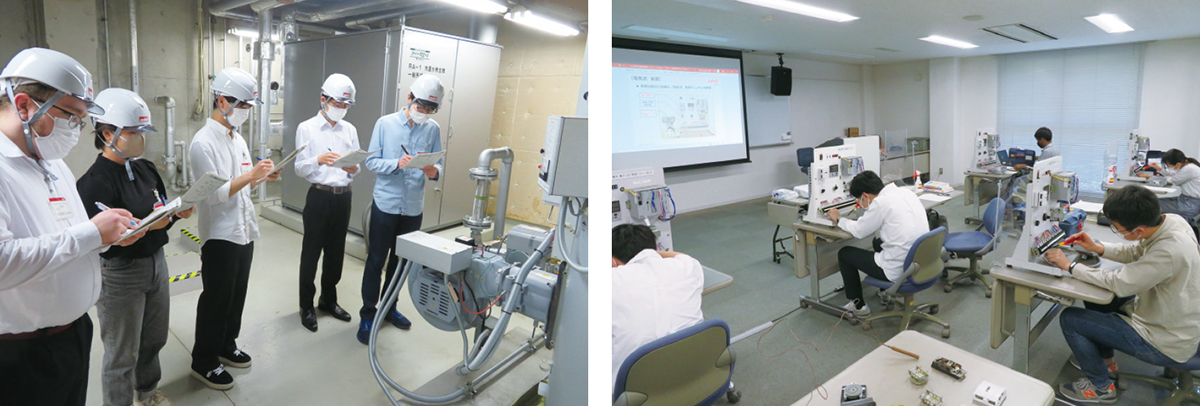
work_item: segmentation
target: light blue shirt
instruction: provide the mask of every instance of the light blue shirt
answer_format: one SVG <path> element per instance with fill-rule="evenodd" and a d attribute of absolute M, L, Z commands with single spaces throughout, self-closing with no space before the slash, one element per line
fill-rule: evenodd
<path fill-rule="evenodd" d="M 426 176 L 421 168 L 412 168 L 398 169 L 399 160 L 405 156 L 405 149 L 412 155 L 442 151 L 439 123 L 431 119 L 420 125 L 412 125 L 402 111 L 382 117 L 376 122 L 367 151 L 380 150 L 365 160 L 366 167 L 377 174 L 373 194 L 375 206 L 385 213 L 412 216 L 420 215 L 423 210 L 423 201 Z M 439 173 L 433 180 L 439 179 L 443 169 L 441 160 L 435 166 Z"/>

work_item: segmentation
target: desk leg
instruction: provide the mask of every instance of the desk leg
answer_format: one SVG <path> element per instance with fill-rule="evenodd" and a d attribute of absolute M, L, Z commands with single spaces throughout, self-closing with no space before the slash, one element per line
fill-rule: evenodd
<path fill-rule="evenodd" d="M 969 182 L 972 182 L 972 189 L 975 205 L 975 216 L 963 219 L 966 224 L 978 224 L 982 223 L 982 215 L 980 212 L 981 201 L 980 192 L 980 178 L 975 176 L 970 176 Z"/>
<path fill-rule="evenodd" d="M 828 304 L 822 301 L 822 297 L 820 293 L 820 280 L 819 267 L 817 257 L 817 245 L 815 233 L 808 231 L 804 231 L 804 249 L 806 253 L 805 263 L 809 273 L 810 288 L 811 296 L 800 296 L 800 307 L 805 308 L 810 306 L 817 310 L 839 317 L 843 316 L 844 311 L 841 307 Z M 797 252 L 802 249 L 799 243 L 800 239 L 797 237 Z M 850 318 L 851 324 L 857 324 L 857 319 Z M 795 261 L 798 268 L 800 266 L 799 261 Z"/>
<path fill-rule="evenodd" d="M 1029 365 L 1029 348 L 1031 344 L 1031 326 L 1030 322 L 1031 312 L 1031 301 L 1033 292 L 1027 287 L 1016 285 L 1014 291 L 1016 308 L 1015 309 L 1015 316 L 1013 369 L 1022 373 L 1027 373 Z"/>
<path fill-rule="evenodd" d="M 784 242 L 787 238 L 779 238 L 778 236 L 781 226 L 777 225 L 773 235 L 772 252 L 772 259 L 776 264 L 781 262 L 780 258 L 784 255 L 794 258 L 793 254 L 787 251 Z"/>

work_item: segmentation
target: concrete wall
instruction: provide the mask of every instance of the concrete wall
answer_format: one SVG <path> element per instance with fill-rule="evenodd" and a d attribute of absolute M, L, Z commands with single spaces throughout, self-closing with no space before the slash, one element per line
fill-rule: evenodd
<path fill-rule="evenodd" d="M 39 44 L 40 40 L 37 34 L 40 24 L 41 5 L 36 1 L 20 2 L 18 7 L 6 8 L 5 14 L 0 15 L 0 60 L 6 62 L 22 49 Z"/>

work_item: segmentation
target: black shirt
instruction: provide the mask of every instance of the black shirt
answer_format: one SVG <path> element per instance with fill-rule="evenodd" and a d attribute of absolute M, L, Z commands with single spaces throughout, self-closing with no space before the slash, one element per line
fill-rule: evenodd
<path fill-rule="evenodd" d="M 129 180 L 124 164 L 112 161 L 100 154 L 89 170 L 77 180 L 77 189 L 89 218 L 93 217 L 101 211 L 95 203 L 100 202 L 111 208 L 120 208 L 128 210 L 136 218 L 144 218 L 152 212 L 156 203 L 163 203 L 158 197 L 167 198 L 165 186 L 153 162 L 143 159 L 131 161 L 131 168 L 134 174 L 134 181 Z M 104 258 L 143 258 L 152 256 L 168 242 L 169 238 L 167 232 L 175 220 L 172 216 L 171 224 L 164 228 L 149 231 L 135 243 L 126 247 L 115 245 L 100 255 Z"/>

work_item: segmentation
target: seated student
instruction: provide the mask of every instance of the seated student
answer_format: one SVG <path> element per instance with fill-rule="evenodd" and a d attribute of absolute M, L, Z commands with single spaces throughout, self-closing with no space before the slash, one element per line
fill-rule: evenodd
<path fill-rule="evenodd" d="M 1036 159 L 1041 160 L 1061 156 L 1057 145 L 1051 143 L 1053 135 L 1051 130 L 1046 127 L 1040 127 L 1034 134 L 1038 147 L 1042 149 L 1042 154 Z M 1017 164 L 1012 167 L 1017 170 L 1022 170 L 1029 166 L 1025 164 Z"/>
<path fill-rule="evenodd" d="M 1170 213 L 1177 214 L 1189 221 L 1200 214 L 1200 161 L 1186 156 L 1183 152 L 1177 149 L 1169 149 L 1162 157 L 1163 166 L 1153 163 L 1149 165 L 1167 177 L 1167 181 L 1181 188 L 1181 196 L 1166 198 L 1159 200 L 1162 213 Z M 1144 178 L 1150 178 L 1149 174 L 1138 174 Z"/>
<path fill-rule="evenodd" d="M 624 224 L 612 228 L 612 370 L 614 384 L 618 370 L 627 357 L 638 348 L 652 341 L 703 321 L 701 306 L 701 296 L 703 288 L 703 271 L 699 262 L 688 255 L 672 252 L 656 251 L 656 237 L 648 226 Z"/>
<path fill-rule="evenodd" d="M 852 178 L 848 191 L 866 211 L 858 220 L 840 219 L 840 211 L 832 208 L 828 213 L 829 218 L 839 227 L 860 239 L 877 232 L 882 244 L 876 244 L 875 252 L 856 247 L 844 247 L 838 251 L 838 261 L 847 298 L 851 300 L 844 308 L 855 317 L 864 317 L 870 315 L 870 308 L 864 303 L 859 271 L 878 279 L 895 282 L 903 272 L 903 263 L 913 243 L 923 234 L 929 231 L 928 221 L 924 207 L 913 191 L 899 188 L 892 184 L 885 185 L 874 171 L 865 171 Z"/>
<path fill-rule="evenodd" d="M 1112 370 L 1114 351 L 1118 350 L 1155 365 L 1186 361 L 1196 354 L 1200 338 L 1200 279 L 1191 274 L 1200 267 L 1200 247 L 1186 221 L 1175 214 L 1161 214 L 1155 194 L 1142 186 L 1130 185 L 1113 193 L 1105 201 L 1103 211 L 1112 222 L 1111 229 L 1124 239 L 1135 243 L 1098 243 L 1085 233 L 1075 234 L 1068 240 L 1107 259 L 1126 264 L 1117 270 L 1096 269 L 1072 262 L 1058 249 L 1049 250 L 1046 257 L 1051 263 L 1071 273 L 1077 279 L 1108 289 L 1119 297 L 1137 295 L 1117 313 L 1106 313 L 1075 307 L 1066 308 L 1059 317 L 1063 334 L 1085 376 L 1074 382 L 1062 385 L 1058 390 L 1069 399 L 1081 402 L 1116 403 L 1117 393 L 1108 372 Z"/>

